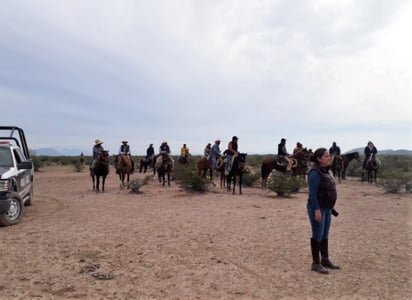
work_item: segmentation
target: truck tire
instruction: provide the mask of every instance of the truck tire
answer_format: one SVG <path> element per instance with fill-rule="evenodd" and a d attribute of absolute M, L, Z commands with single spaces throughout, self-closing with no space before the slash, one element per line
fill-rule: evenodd
<path fill-rule="evenodd" d="M 0 225 L 6 226 L 18 224 L 20 220 L 23 213 L 23 202 L 21 198 L 18 193 L 14 192 L 11 192 L 11 206 L 8 212 L 0 213 Z"/>

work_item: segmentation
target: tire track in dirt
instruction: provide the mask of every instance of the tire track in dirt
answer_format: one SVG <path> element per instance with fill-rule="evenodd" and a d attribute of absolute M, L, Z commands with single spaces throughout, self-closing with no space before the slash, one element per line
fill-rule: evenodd
<path fill-rule="evenodd" d="M 60 211 L 64 208 L 63 200 L 58 199 L 50 196 L 36 195 L 36 199 L 37 198 L 43 199 L 40 201 L 34 201 L 33 206 L 28 206 L 30 207 L 25 208 L 24 222 L 29 223 L 33 222 L 39 219 L 54 215 Z M 38 206 L 43 206 L 43 203 L 47 208 L 46 210 Z M 54 207 L 50 207 L 50 203 L 54 203 Z"/>

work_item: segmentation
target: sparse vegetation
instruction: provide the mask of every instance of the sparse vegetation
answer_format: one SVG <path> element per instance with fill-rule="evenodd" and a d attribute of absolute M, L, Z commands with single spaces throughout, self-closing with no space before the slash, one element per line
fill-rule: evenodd
<path fill-rule="evenodd" d="M 290 173 L 285 174 L 274 169 L 270 178 L 267 183 L 267 187 L 271 190 L 275 192 L 280 196 L 290 196 L 290 194 L 298 192 L 300 188 L 306 185 L 304 178 L 293 177 Z"/>
<path fill-rule="evenodd" d="M 145 185 L 150 181 L 151 177 L 152 176 L 147 175 L 142 179 L 135 178 L 129 181 L 128 188 L 130 189 L 130 193 L 136 193 L 134 194 L 140 193 L 140 188 Z"/>

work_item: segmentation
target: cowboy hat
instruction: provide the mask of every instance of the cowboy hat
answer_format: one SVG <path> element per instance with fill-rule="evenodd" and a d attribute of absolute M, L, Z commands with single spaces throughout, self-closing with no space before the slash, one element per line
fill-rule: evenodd
<path fill-rule="evenodd" d="M 104 144 L 102 143 L 104 142 L 98 139 L 96 139 L 95 142 L 96 147 L 98 145 Z"/>
<path fill-rule="evenodd" d="M 127 140 L 123 140 L 122 143 L 128 143 L 128 141 Z"/>

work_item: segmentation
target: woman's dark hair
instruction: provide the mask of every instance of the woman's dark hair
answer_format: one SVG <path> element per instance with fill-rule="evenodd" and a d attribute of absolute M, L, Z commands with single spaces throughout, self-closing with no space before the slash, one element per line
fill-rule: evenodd
<path fill-rule="evenodd" d="M 319 163 L 318 158 L 321 158 L 327 150 L 326 148 L 318 148 L 314 153 L 312 157 L 311 156 L 311 161 L 318 164 Z"/>

